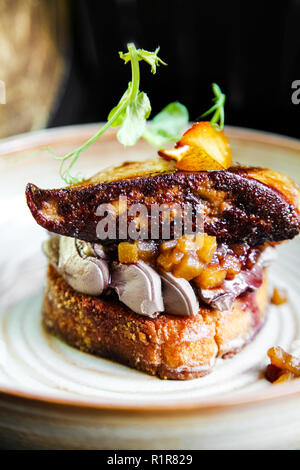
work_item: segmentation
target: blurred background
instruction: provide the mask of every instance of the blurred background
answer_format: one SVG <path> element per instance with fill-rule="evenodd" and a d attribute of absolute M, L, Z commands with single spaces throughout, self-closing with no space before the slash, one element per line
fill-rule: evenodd
<path fill-rule="evenodd" d="M 0 0 L 0 79 L 6 83 L 6 105 L 0 105 L 0 138 L 40 128 L 106 120 L 108 112 L 115 105 L 126 88 L 131 69 L 119 59 L 118 51 L 126 49 L 127 42 L 134 41 L 137 46 L 150 50 L 160 45 L 160 57 L 168 63 L 168 67 L 161 66 L 156 76 L 151 75 L 148 67 L 142 70 L 141 89 L 149 94 L 154 115 L 171 101 L 178 100 L 188 107 L 192 121 L 211 105 L 211 82 L 216 81 L 227 95 L 225 124 L 266 130 L 300 138 L 300 105 L 292 103 L 292 83 L 300 77 L 300 0 L 270 1 L 254 0 L 250 2 L 232 1 L 174 0 Z"/>

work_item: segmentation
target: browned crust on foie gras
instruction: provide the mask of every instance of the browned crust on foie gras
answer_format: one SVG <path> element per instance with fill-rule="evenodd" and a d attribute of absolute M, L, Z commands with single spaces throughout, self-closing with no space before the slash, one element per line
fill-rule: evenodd
<path fill-rule="evenodd" d="M 163 167 L 155 173 L 147 172 L 147 168 L 156 168 L 153 161 L 127 163 L 107 173 L 96 175 L 82 184 L 60 189 L 41 189 L 32 184 L 28 184 L 26 190 L 27 203 L 36 222 L 51 232 L 93 242 L 98 241 L 96 227 L 101 218 L 97 213 L 97 208 L 102 204 L 113 204 L 118 212 L 119 196 L 126 197 L 128 206 L 138 203 L 147 206 L 148 216 L 149 234 L 151 225 L 151 204 L 177 205 L 182 206 L 187 203 L 195 207 L 200 205 L 205 232 L 218 238 L 219 242 L 234 243 L 247 242 L 251 245 L 262 245 L 266 242 L 276 242 L 292 238 L 298 234 L 300 229 L 300 218 L 299 213 L 300 205 L 299 188 L 286 175 L 266 169 L 254 168 L 233 167 L 226 170 L 190 172 L 176 171 Z M 128 224 L 133 219 L 128 216 Z"/>
<path fill-rule="evenodd" d="M 47 286 L 45 291 L 43 307 L 43 322 L 48 331 L 56 335 L 71 345 L 83 351 L 116 361 L 152 375 L 156 375 L 163 379 L 190 379 L 203 376 L 212 370 L 216 357 L 236 351 L 249 342 L 263 324 L 267 303 L 267 282 L 265 277 L 263 284 L 257 292 L 248 294 L 236 300 L 231 310 L 226 312 L 215 312 L 201 306 L 198 316 L 190 317 L 181 317 L 162 314 L 153 319 L 136 314 L 115 298 L 83 295 L 73 290 L 56 271 L 53 267 L 49 266 L 47 276 Z"/>

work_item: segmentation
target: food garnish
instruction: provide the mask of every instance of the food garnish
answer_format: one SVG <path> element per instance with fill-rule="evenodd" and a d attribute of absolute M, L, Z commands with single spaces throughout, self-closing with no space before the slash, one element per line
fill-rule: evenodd
<path fill-rule="evenodd" d="M 187 108 L 181 103 L 176 101 L 169 104 L 150 121 L 144 132 L 142 137 L 151 144 L 159 149 L 169 142 L 175 142 L 180 138 L 183 130 L 188 124 L 189 120 L 189 114 Z"/>
<path fill-rule="evenodd" d="M 150 101 L 146 93 L 140 91 L 140 73 L 139 62 L 144 61 L 150 65 L 152 73 L 155 75 L 158 65 L 168 65 L 158 56 L 159 46 L 153 53 L 142 49 L 137 49 L 133 43 L 128 43 L 128 53 L 119 52 L 120 58 L 131 65 L 131 79 L 125 92 L 117 105 L 110 111 L 107 121 L 97 133 L 80 146 L 63 156 L 56 156 L 52 151 L 48 149 L 55 159 L 61 162 L 59 172 L 61 177 L 66 184 L 75 184 L 81 181 L 82 177 L 72 175 L 71 170 L 83 152 L 111 127 L 119 127 L 117 134 L 117 140 L 125 146 L 134 145 L 142 137 L 151 144 L 160 149 L 170 142 L 177 142 L 174 150 L 159 150 L 159 155 L 163 158 L 176 161 L 176 167 L 181 170 L 190 171 L 225 169 L 231 166 L 232 158 L 229 142 L 223 131 L 224 123 L 224 112 L 225 96 L 214 82 L 212 86 L 215 97 L 213 106 L 200 117 L 204 117 L 213 113 L 211 121 L 196 122 L 180 139 L 183 130 L 188 125 L 189 115 L 185 106 L 178 102 L 172 102 L 153 118 L 148 127 L 146 124 L 151 112 L 151 106 Z"/>
<path fill-rule="evenodd" d="M 143 135 L 146 140 L 159 148 L 168 142 L 177 140 L 183 129 L 187 125 L 189 117 L 187 109 L 180 102 L 174 102 L 165 107 L 152 121 L 149 127 L 146 129 L 146 122 L 151 112 L 151 106 L 150 101 L 146 93 L 140 91 L 140 75 L 139 62 L 144 61 L 151 66 L 151 72 L 155 75 L 158 65 L 168 65 L 158 57 L 159 47 L 152 53 L 143 49 L 137 49 L 133 43 L 128 44 L 128 53 L 119 52 L 120 58 L 124 60 L 125 64 L 130 63 L 132 76 L 131 80 L 128 84 L 128 87 L 117 105 L 109 113 L 107 122 L 104 125 L 95 135 L 79 147 L 70 152 L 64 156 L 58 157 L 50 150 L 54 158 L 61 161 L 60 170 L 60 175 L 67 185 L 77 183 L 83 179 L 71 175 L 71 171 L 81 154 L 101 136 L 108 128 L 120 126 L 116 136 L 119 142 L 126 146 L 134 145 Z"/>
<path fill-rule="evenodd" d="M 142 240 L 136 240 L 133 242 L 129 242 L 125 241 L 118 244 L 118 259 L 120 263 L 135 263 L 140 260 L 153 264 L 157 253 L 158 248 L 156 243 L 152 241 Z"/>
<path fill-rule="evenodd" d="M 270 382 L 275 383 L 280 383 L 284 382 L 289 381 L 295 378 L 300 377 L 300 359 L 291 354 L 288 353 L 282 348 L 278 346 L 269 349 L 267 353 L 272 363 L 268 365 L 266 371 L 266 377 Z"/>
<path fill-rule="evenodd" d="M 192 235 L 186 235 L 177 240 L 173 240 L 164 242 L 160 245 L 160 253 L 157 259 L 157 264 L 161 270 L 172 273 L 176 278 L 183 278 L 189 281 L 194 280 L 197 284 L 197 282 L 201 276 L 205 277 L 205 273 L 213 271 L 210 263 L 217 248 L 216 237 L 208 235 L 204 233 L 200 233 Z M 222 270 L 224 274 L 223 278 L 215 284 L 220 285 L 225 278 L 228 271 Z M 217 267 L 213 266 L 214 272 L 218 270 Z"/>
<path fill-rule="evenodd" d="M 228 139 L 223 130 L 224 124 L 224 110 L 225 96 L 221 91 L 218 85 L 214 83 L 212 86 L 215 96 L 214 100 L 215 104 L 200 117 L 204 117 L 214 112 L 213 116 L 210 122 L 206 121 L 197 122 L 189 129 L 175 145 L 175 148 L 170 150 L 160 150 L 159 155 L 163 158 L 176 161 L 176 167 L 181 170 L 192 171 L 227 169 L 232 165 L 232 157 L 230 145 Z"/>
<path fill-rule="evenodd" d="M 276 288 L 275 286 L 271 299 L 271 303 L 274 305 L 281 305 L 287 302 L 288 298 L 287 297 L 287 293 L 285 289 L 281 288 Z"/>

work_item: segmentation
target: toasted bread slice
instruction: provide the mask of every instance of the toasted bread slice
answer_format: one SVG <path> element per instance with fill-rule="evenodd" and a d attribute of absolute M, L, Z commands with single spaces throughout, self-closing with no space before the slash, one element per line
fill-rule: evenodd
<path fill-rule="evenodd" d="M 182 317 L 163 314 L 154 319 L 138 315 L 114 298 L 109 296 L 96 297 L 80 294 L 71 288 L 50 264 L 47 275 L 47 285 L 44 297 L 43 310 L 43 320 L 47 330 L 74 346 L 86 352 L 117 361 L 121 363 L 164 379 L 190 379 L 202 376 L 210 372 L 214 365 L 216 357 L 235 353 L 251 340 L 263 325 L 267 304 L 267 281 L 265 272 L 263 285 L 255 292 L 248 293 L 236 300 L 231 310 L 222 312 L 212 311 L 205 307 L 200 307 L 199 314 L 193 317 Z"/>
<path fill-rule="evenodd" d="M 191 172 L 175 171 L 170 162 L 156 161 L 126 163 L 119 167 L 96 175 L 82 184 L 60 189 L 43 190 L 30 183 L 26 189 L 27 203 L 37 223 L 51 232 L 93 242 L 98 241 L 96 227 L 101 218 L 97 213 L 97 208 L 102 204 L 112 204 L 118 212 L 120 196 L 126 197 L 128 209 L 131 205 L 138 203 L 146 206 L 148 212 L 149 234 L 151 223 L 151 204 L 167 205 L 178 204 L 182 207 L 187 203 L 195 207 L 200 204 L 205 233 L 216 236 L 219 242 L 234 243 L 242 243 L 247 242 L 251 245 L 262 245 L 266 242 L 276 242 L 292 238 L 300 232 L 300 189 L 286 176 L 266 169 L 234 167 L 226 170 Z M 128 224 L 133 220 L 128 216 Z"/>

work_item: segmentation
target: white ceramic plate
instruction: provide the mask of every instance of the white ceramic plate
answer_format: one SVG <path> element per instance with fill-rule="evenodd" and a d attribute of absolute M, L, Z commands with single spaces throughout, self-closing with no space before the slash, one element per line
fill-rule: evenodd
<path fill-rule="evenodd" d="M 72 405 L 74 410 L 80 407 L 114 412 L 123 410 L 147 413 L 156 410 L 168 411 L 178 416 L 179 410 L 201 410 L 201 416 L 213 410 L 219 418 L 223 412 L 231 412 L 236 407 L 255 406 L 257 411 L 262 401 L 270 406 L 272 417 L 272 403 L 279 398 L 292 402 L 300 391 L 300 384 L 296 381 L 288 385 L 272 386 L 265 380 L 263 373 L 267 362 L 266 351 L 270 346 L 279 345 L 288 349 L 295 340 L 300 339 L 300 311 L 299 274 L 300 239 L 282 245 L 279 249 L 279 259 L 270 270 L 271 286 L 275 285 L 288 289 L 289 302 L 281 307 L 270 307 L 267 322 L 254 341 L 233 358 L 219 361 L 213 373 L 203 378 L 187 381 L 163 381 L 105 359 L 98 358 L 78 351 L 49 335 L 42 329 L 40 311 L 46 264 L 40 247 L 47 234 L 34 221 L 25 203 L 24 189 L 27 182 L 32 182 L 41 187 L 54 187 L 61 184 L 58 175 L 58 163 L 44 150 L 38 150 L 49 146 L 59 155 L 73 148 L 92 134 L 99 126 L 91 125 L 48 130 L 0 142 L 0 172 L 1 176 L 0 195 L 0 291 L 1 295 L 0 326 L 0 390 L 6 405 L 1 410 L 7 409 L 7 399 L 11 406 L 15 406 L 20 397 L 55 404 Z M 258 132 L 229 128 L 228 133 L 233 147 L 234 159 L 244 164 L 259 165 L 283 171 L 300 184 L 300 144 L 295 140 Z M 124 148 L 117 143 L 112 131 L 98 141 L 80 160 L 77 168 L 88 176 L 101 168 L 129 160 L 144 159 L 154 154 L 154 150 L 142 142 L 133 148 Z M 179 436 L 174 435 L 171 447 L 176 448 Z M 193 435 L 194 439 L 201 431 L 199 425 Z M 126 441 L 124 436 L 119 443 L 119 449 Z M 133 447 L 145 446 L 145 440 Z M 26 432 L 25 445 L 29 442 Z"/>

